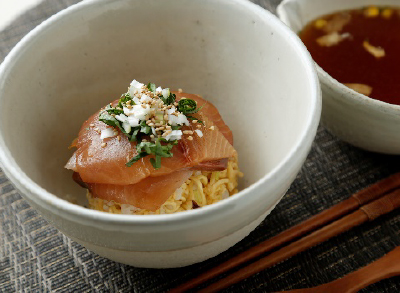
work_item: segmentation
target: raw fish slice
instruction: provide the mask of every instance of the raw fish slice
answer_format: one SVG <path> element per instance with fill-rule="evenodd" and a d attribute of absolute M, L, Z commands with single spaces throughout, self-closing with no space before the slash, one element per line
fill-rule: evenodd
<path fill-rule="evenodd" d="M 191 168 L 192 170 L 201 171 L 222 171 L 226 169 L 227 169 L 228 162 L 228 158 L 224 158 L 224 159 L 209 161 L 203 162 Z"/>
<path fill-rule="evenodd" d="M 178 188 L 192 175 L 192 171 L 189 171 L 177 171 L 170 174 L 156 177 L 149 177 L 144 179 L 138 183 L 132 185 L 128 185 L 96 184 L 91 183 L 86 184 L 93 197 L 97 197 L 106 200 L 110 201 L 112 200 L 121 204 L 129 204 L 139 208 L 154 211 L 158 209 L 175 191 Z"/>
<path fill-rule="evenodd" d="M 196 101 L 198 107 L 202 107 L 201 110 L 202 114 L 208 117 L 225 137 L 229 141 L 232 146 L 233 144 L 233 135 L 230 129 L 225 123 L 222 118 L 217 108 L 211 103 L 197 95 L 193 94 L 174 92 L 176 91 L 172 92 L 177 95 L 177 100 L 179 100 L 183 97 L 185 97 Z M 210 171 L 221 171 L 227 169 L 228 159 L 226 158 L 224 159 L 202 162 L 196 166 L 192 168 L 193 170 Z"/>
<path fill-rule="evenodd" d="M 222 118 L 217 109 L 214 105 L 198 96 L 199 95 L 185 93 L 173 92 L 177 96 L 177 100 L 179 100 L 183 97 L 189 98 L 194 100 L 198 103 L 198 107 L 202 107 L 201 112 L 210 119 L 229 142 L 233 145 L 233 135 L 229 127 L 225 123 Z M 207 161 L 199 163 L 197 166 L 192 167 L 193 170 L 206 171 L 221 171 L 226 169 L 228 160 L 226 159 L 220 159 L 222 160 Z M 65 168 L 70 169 L 76 171 L 76 153 L 74 153 L 73 157 L 71 157 Z M 76 146 L 76 140 L 73 146 Z"/>
<path fill-rule="evenodd" d="M 213 104 L 197 95 L 185 93 L 181 93 L 173 91 L 173 93 L 177 96 L 177 100 L 179 100 L 183 97 L 196 101 L 198 107 L 202 107 L 201 113 L 209 118 L 230 143 L 233 146 L 233 135 L 230 129 L 225 123 L 222 118 L 217 108 Z"/>
<path fill-rule="evenodd" d="M 126 167 L 124 164 L 137 154 L 134 142 L 129 142 L 127 137 L 120 132 L 120 140 L 114 137 L 101 140 L 97 131 L 110 127 L 98 120 L 99 111 L 84 123 L 79 134 L 77 145 L 76 158 L 76 165 L 73 169 L 79 173 L 85 183 L 95 183 L 125 185 L 134 184 L 149 176 L 162 176 L 178 170 L 191 168 L 203 162 L 223 159 L 234 156 L 236 152 L 230 143 L 218 129 L 210 130 L 209 128 L 214 125 L 212 121 L 206 117 L 201 113 L 196 114 L 207 126 L 202 128 L 203 135 L 202 139 L 194 133 L 192 142 L 188 140 L 186 134 L 179 142 L 179 144 L 172 149 L 173 158 L 162 158 L 161 169 L 154 169 L 150 162 L 151 156 L 146 157 L 135 163 L 130 167 Z M 193 130 L 197 129 L 193 125 L 183 127 L 182 130 Z M 105 141 L 106 146 L 102 145 Z"/>
<path fill-rule="evenodd" d="M 65 168 L 70 170 L 74 170 L 72 171 L 77 172 L 76 157 L 76 155 L 77 151 L 75 151 L 64 167 Z"/>

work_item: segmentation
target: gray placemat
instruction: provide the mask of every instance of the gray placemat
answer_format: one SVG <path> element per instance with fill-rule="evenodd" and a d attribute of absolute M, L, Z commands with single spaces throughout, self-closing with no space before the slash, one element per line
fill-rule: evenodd
<path fill-rule="evenodd" d="M 163 292 L 220 263 L 268 238 L 346 198 L 363 187 L 400 170 L 399 156 L 386 156 L 366 152 L 339 141 L 327 132 L 324 128 L 320 127 L 313 147 L 303 168 L 288 192 L 276 208 L 258 228 L 242 241 L 227 251 L 216 257 L 201 263 L 184 268 L 160 270 L 136 268 L 116 263 L 98 256 L 68 238 L 51 226 L 39 215 L 29 205 L 18 193 L 0 169 L 0 292 L 22 291 L 29 292 L 93 292 Z M 312 286 L 331 281 L 361 267 L 382 256 L 400 244 L 400 211 L 396 211 L 369 223 L 365 224 L 302 253 L 225 290 L 227 292 L 267 292 Z M 47 0 L 22 16 L 0 33 L 0 61 L 4 58 L 15 44 L 29 31 L 51 15 L 80 0 Z M 400 278 L 395 277 L 370 286 L 362 291 L 369 292 L 400 292 Z M 273 11 L 279 1 L 253 1 Z"/>

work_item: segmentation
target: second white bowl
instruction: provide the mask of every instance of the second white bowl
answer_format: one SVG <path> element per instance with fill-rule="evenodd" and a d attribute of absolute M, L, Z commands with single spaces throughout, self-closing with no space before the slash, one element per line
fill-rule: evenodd
<path fill-rule="evenodd" d="M 322 122 L 325 127 L 335 135 L 341 139 L 355 146 L 371 151 L 388 154 L 400 154 L 400 106 L 390 104 L 376 100 L 370 98 L 354 91 L 340 83 L 326 72 L 317 64 L 317 70 L 323 95 L 322 116 Z M 285 0 L 278 6 L 277 13 L 281 20 L 297 33 L 309 22 L 323 15 L 330 14 L 342 10 L 360 8 L 371 5 L 390 6 L 398 7 L 400 4 L 398 0 L 384 0 L 380 1 L 372 0 L 334 0 Z"/>

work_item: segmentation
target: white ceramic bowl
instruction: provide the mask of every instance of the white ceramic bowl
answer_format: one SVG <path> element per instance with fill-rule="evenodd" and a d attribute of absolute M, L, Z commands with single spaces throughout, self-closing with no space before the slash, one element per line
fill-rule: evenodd
<path fill-rule="evenodd" d="M 95 0 L 82 2 L 55 15 L 28 34 L 12 51 L 0 67 L 0 157 L 4 171 L 29 202 L 55 226 L 71 238 L 101 255 L 116 261 L 142 267 L 175 267 L 187 265 L 207 259 L 227 249 L 248 235 L 268 214 L 283 196 L 303 164 L 315 135 L 320 115 L 320 93 L 318 80 L 311 57 L 295 34 L 270 13 L 247 1 L 233 0 L 169 0 L 165 1 L 131 0 L 110 1 Z M 170 215 L 133 216 L 129 215 L 116 215 L 90 210 L 63 200 L 68 194 L 84 197 L 85 191 L 72 181 L 71 172 L 62 168 L 72 153 L 67 148 L 86 118 L 108 102 L 120 96 L 133 78 L 144 82 L 151 81 L 164 87 L 181 88 L 188 92 L 200 94 L 215 103 L 233 132 L 242 170 L 245 174 L 240 193 L 217 204 L 192 211 Z"/>
<path fill-rule="evenodd" d="M 317 65 L 317 70 L 321 85 L 323 99 L 322 112 L 322 122 L 325 127 L 339 138 L 355 146 L 371 151 L 389 154 L 400 154 L 400 106 L 387 103 L 372 99 L 352 90 L 340 83 Z M 360 8 L 371 5 L 390 6 L 400 7 L 400 2 L 397 0 L 350 0 L 284 0 L 277 8 L 278 15 L 283 22 L 296 32 L 298 32 L 309 22 L 321 16 L 342 10 Z"/>

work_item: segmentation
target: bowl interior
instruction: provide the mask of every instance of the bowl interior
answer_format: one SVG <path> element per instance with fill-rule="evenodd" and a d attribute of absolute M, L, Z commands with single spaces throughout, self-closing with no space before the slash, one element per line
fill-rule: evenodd
<path fill-rule="evenodd" d="M 145 83 L 150 81 L 162 86 L 202 95 L 216 105 L 234 134 L 235 146 L 238 151 L 241 169 L 245 174 L 241 188 L 251 185 L 277 166 L 293 149 L 306 129 L 313 109 L 315 86 L 309 80 L 308 68 L 299 56 L 298 47 L 269 20 L 265 15 L 246 10 L 236 1 L 194 1 L 188 0 L 164 1 L 133 0 L 129 1 L 89 1 L 65 12 L 55 20 L 48 22 L 39 30 L 34 31 L 10 56 L 0 84 L 0 133 L 5 143 L 5 150 L 26 175 L 41 187 L 62 198 L 68 195 L 82 195 L 86 192 L 72 181 L 71 172 L 63 168 L 73 151 L 67 148 L 76 136 L 83 121 L 100 108 L 126 91 L 130 81 L 136 79 Z"/>

